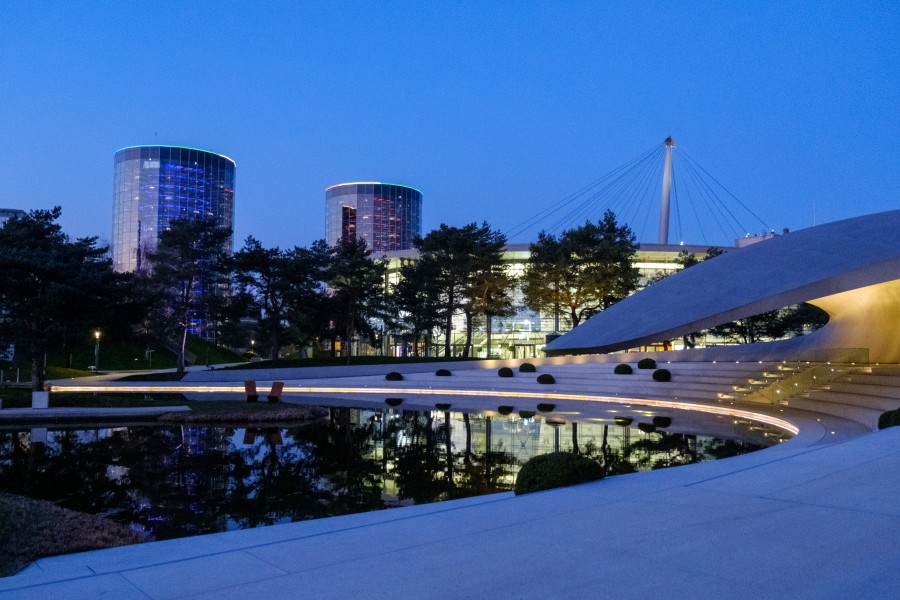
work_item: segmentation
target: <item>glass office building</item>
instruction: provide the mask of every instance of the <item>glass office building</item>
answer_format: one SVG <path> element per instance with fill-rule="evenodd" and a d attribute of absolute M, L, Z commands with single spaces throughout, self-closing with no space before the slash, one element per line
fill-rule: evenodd
<path fill-rule="evenodd" d="M 0 208 L 0 228 L 10 219 L 16 217 L 23 217 L 27 214 L 24 210 L 16 209 L 4 209 Z"/>
<path fill-rule="evenodd" d="M 366 240 L 370 249 L 376 253 L 389 251 L 410 249 L 414 238 L 422 232 L 422 195 L 420 191 L 408 186 L 376 182 L 354 182 L 335 185 L 326 189 L 326 240 L 331 246 L 342 240 L 360 237 Z"/>
<path fill-rule="evenodd" d="M 113 268 L 121 272 L 142 270 L 146 268 L 146 254 L 155 250 L 159 233 L 175 219 L 215 218 L 219 226 L 231 230 L 233 226 L 235 163 L 228 157 L 198 149 L 169 146 L 135 146 L 121 149 L 115 153 L 114 204 L 112 245 Z M 226 251 L 232 251 L 232 239 L 228 240 Z"/>

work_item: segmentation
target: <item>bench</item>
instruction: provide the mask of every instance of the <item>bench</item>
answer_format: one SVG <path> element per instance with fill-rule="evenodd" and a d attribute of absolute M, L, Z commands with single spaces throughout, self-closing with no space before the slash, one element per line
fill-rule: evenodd
<path fill-rule="evenodd" d="M 270 393 L 267 397 L 268 401 L 273 403 L 277 403 L 281 401 L 281 397 L 284 386 L 284 382 L 274 381 Z"/>
<path fill-rule="evenodd" d="M 256 382 L 251 380 L 245 380 L 244 383 L 246 398 L 247 402 L 257 402 L 259 398 L 256 387 Z"/>

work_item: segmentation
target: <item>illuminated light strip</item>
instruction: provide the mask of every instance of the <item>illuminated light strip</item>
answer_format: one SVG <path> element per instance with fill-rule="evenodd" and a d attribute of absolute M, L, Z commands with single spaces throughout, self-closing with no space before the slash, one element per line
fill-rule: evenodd
<path fill-rule="evenodd" d="M 326 192 L 333 188 L 349 185 L 386 185 L 405 188 L 411 189 L 418 192 L 422 195 L 422 192 L 416 188 L 407 185 L 401 184 L 381 182 L 348 182 L 332 185 L 325 189 Z"/>
<path fill-rule="evenodd" d="M 236 162 L 228 156 L 208 150 L 190 147 L 175 145 L 135 145 L 121 148 L 114 153 L 115 154 L 124 150 L 139 148 L 169 148 L 193 150 L 220 157 L 232 162 L 234 166 L 236 166 Z"/>
<path fill-rule="evenodd" d="M 790 422 L 772 415 L 752 411 L 721 406 L 672 401 L 561 393 L 518 392 L 514 391 L 407 388 L 304 387 L 293 387 L 285 386 L 282 393 L 313 394 L 350 394 L 435 395 L 514 398 L 523 398 L 539 400 L 566 400 L 648 406 L 699 412 L 751 419 L 777 427 L 796 435 L 800 430 Z M 208 386 L 51 386 L 50 392 L 125 393 L 246 393 L 243 386 Z"/>

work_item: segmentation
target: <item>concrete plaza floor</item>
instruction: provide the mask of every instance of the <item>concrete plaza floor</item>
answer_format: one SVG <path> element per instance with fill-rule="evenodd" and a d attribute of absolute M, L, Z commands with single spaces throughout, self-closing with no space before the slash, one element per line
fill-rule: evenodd
<path fill-rule="evenodd" d="M 585 485 L 516 497 L 511 493 L 42 559 L 14 577 L 0 579 L 0 598 L 114 598 L 118 599 L 231 598 L 725 598 L 897 598 L 900 578 L 900 427 L 845 439 L 811 425 L 795 440 L 766 450 L 726 460 L 615 477 Z"/>

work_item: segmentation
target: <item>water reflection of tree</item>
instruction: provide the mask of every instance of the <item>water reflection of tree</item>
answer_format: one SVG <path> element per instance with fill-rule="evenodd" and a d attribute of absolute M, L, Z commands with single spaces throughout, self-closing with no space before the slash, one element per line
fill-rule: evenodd
<path fill-rule="evenodd" d="M 0 432 L 0 491 L 50 500 L 72 509 L 107 516 L 121 522 L 143 526 L 160 539 L 384 508 L 383 488 L 385 478 L 395 477 L 399 497 L 419 503 L 510 490 L 519 459 L 491 439 L 491 418 L 462 414 L 465 447 L 453 448 L 451 414 L 426 411 L 378 412 L 356 424 L 352 417 L 361 413 L 350 408 L 332 408 L 330 419 L 289 429 L 282 437 L 281 430 L 259 431 L 248 445 L 234 444 L 234 428 L 143 428 L 52 432 L 46 445 L 30 443 L 30 431 Z M 623 427 L 618 442 L 610 439 L 610 427 L 605 425 L 601 436 L 577 439 L 573 428 L 573 448 L 601 462 L 609 475 L 695 462 L 700 457 L 721 458 L 758 449 L 757 445 L 662 432 L 648 435 L 629 445 L 629 430 Z M 375 452 L 380 441 L 384 453 Z"/>
<path fill-rule="evenodd" d="M 703 455 L 712 459 L 721 459 L 744 454 L 765 448 L 766 446 L 760 444 L 756 444 L 732 440 L 728 440 L 715 438 L 711 438 L 701 442 L 699 452 Z"/>
<path fill-rule="evenodd" d="M 381 478 L 382 468 L 374 453 L 375 424 L 371 421 L 354 425 L 351 419 L 351 409 L 344 407 L 330 408 L 330 417 L 327 423 L 309 429 L 317 449 L 316 467 L 324 485 L 332 496 L 328 510 L 329 514 L 344 514 L 384 508 L 381 496 Z"/>
<path fill-rule="evenodd" d="M 291 430 L 283 439 L 279 429 L 271 428 L 256 431 L 248 430 L 246 436 L 253 439 L 251 447 L 234 449 L 231 459 L 233 471 L 232 487 L 228 495 L 229 502 L 227 511 L 237 526 L 244 528 L 275 524 L 279 522 L 317 518 L 326 514 L 322 504 L 326 494 L 319 485 L 314 456 L 315 451 L 313 443 L 305 439 L 303 428 Z"/>
<path fill-rule="evenodd" d="M 518 466 L 518 462 L 512 454 L 499 448 L 495 450 L 491 438 L 491 417 L 484 417 L 485 431 L 485 452 L 480 454 L 472 452 L 472 425 L 470 415 L 464 412 L 463 421 L 465 432 L 466 446 L 464 451 L 456 456 L 460 463 L 458 483 L 452 497 L 464 497 L 508 491 L 512 489 L 512 479 L 514 468 Z"/>
<path fill-rule="evenodd" d="M 632 442 L 630 462 L 640 470 L 665 468 L 698 462 L 701 458 L 697 454 L 695 447 L 696 441 L 695 436 L 679 433 L 657 432 L 648 434 L 645 438 Z"/>
<path fill-rule="evenodd" d="M 453 480 L 452 457 L 452 450 L 447 447 L 451 444 L 447 427 L 436 429 L 433 414 L 429 411 L 405 411 L 386 422 L 384 448 L 389 461 L 393 463 L 399 499 L 412 499 L 415 503 L 432 502 L 448 498 L 455 485 Z M 448 450 L 451 454 L 448 461 Z"/>

